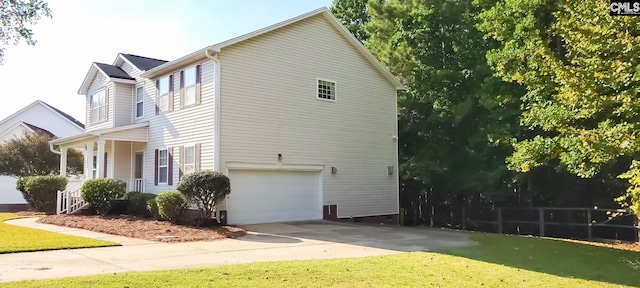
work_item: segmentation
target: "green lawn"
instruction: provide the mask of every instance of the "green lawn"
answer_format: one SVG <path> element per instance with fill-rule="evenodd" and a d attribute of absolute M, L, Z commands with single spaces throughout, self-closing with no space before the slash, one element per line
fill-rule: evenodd
<path fill-rule="evenodd" d="M 113 246 L 120 245 L 116 243 L 80 237 L 61 234 L 42 230 L 16 226 L 3 223 L 6 220 L 20 217 L 11 213 L 0 213 L 0 254 L 7 253 L 35 251 L 64 249 Z"/>
<path fill-rule="evenodd" d="M 481 244 L 472 247 L 449 249 L 437 252 L 419 252 L 377 257 L 325 260 L 269 262 L 195 269 L 113 274 L 49 280 L 2 283 L 0 287 L 281 287 L 493 287 L 631 287 L 640 285 L 640 268 L 630 264 L 640 260 L 640 253 L 568 242 L 533 238 L 486 234 L 474 234 L 473 238 Z"/>

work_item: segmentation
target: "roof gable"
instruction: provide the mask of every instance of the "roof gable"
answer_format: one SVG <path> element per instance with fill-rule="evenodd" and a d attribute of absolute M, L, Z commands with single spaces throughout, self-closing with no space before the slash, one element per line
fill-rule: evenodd
<path fill-rule="evenodd" d="M 119 82 L 135 84 L 135 79 L 132 77 L 119 67 L 107 64 L 94 62 L 91 66 L 80 87 L 77 94 L 86 95 L 91 84 L 96 75 L 100 73 L 107 78 L 112 82 Z"/>
<path fill-rule="evenodd" d="M 316 15 L 322 15 L 346 38 L 348 42 L 356 48 L 376 69 L 382 73 L 389 82 L 393 83 L 396 88 L 400 90 L 404 88 L 402 84 L 390 73 L 388 69 L 375 58 L 348 30 L 326 7 L 323 7 L 287 20 L 275 24 L 235 38 L 212 45 L 199 50 L 175 60 L 160 65 L 142 74 L 143 77 L 153 78 L 169 71 L 199 60 L 206 58 L 210 50 L 220 52 L 224 48 L 252 38 L 278 29 L 298 22 Z"/>

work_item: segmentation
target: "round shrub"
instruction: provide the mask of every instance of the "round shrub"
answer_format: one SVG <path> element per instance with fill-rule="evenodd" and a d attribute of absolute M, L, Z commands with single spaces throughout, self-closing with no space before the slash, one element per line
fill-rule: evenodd
<path fill-rule="evenodd" d="M 157 204 L 158 212 L 159 216 L 165 219 L 167 219 L 174 223 L 177 223 L 180 217 L 184 215 L 187 209 L 187 201 L 185 197 L 180 192 L 175 190 L 165 191 L 159 193 L 155 199 Z"/>
<path fill-rule="evenodd" d="M 177 187 L 177 190 L 184 194 L 190 201 L 197 205 L 200 212 L 200 217 L 207 219 L 211 218 L 216 203 L 231 193 L 229 177 L 221 173 L 209 170 L 206 171 L 196 172 L 185 175 L 180 181 Z"/>
<path fill-rule="evenodd" d="M 127 203 L 127 214 L 132 215 L 143 217 L 147 217 L 151 216 L 151 211 L 147 208 L 147 203 L 150 199 L 154 199 L 157 195 L 150 193 L 144 193 L 132 191 L 133 192 L 126 192 L 125 199 Z"/>
<path fill-rule="evenodd" d="M 81 188 L 82 198 L 90 204 L 92 208 L 94 208 L 98 214 L 105 215 L 112 206 L 113 200 L 120 199 L 125 195 L 126 189 L 126 183 L 122 180 L 107 178 L 99 178 L 95 179 L 90 179 L 85 182 Z"/>
<path fill-rule="evenodd" d="M 67 179 L 62 176 L 28 176 L 28 177 L 20 177 L 16 183 L 16 189 L 22 192 L 23 197 L 32 209 L 36 211 L 44 212 L 47 214 L 55 214 L 56 212 L 57 191 L 66 189 L 67 183 Z"/>
<path fill-rule="evenodd" d="M 147 209 L 149 212 L 152 218 L 156 219 L 157 220 L 166 220 L 161 217 L 160 216 L 158 210 L 158 206 L 156 201 L 156 197 L 153 198 L 148 200 L 147 199 L 146 205 Z"/>

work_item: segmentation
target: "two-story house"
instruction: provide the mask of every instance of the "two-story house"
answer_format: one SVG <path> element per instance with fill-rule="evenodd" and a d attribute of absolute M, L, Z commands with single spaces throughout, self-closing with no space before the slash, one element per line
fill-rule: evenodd
<path fill-rule="evenodd" d="M 174 189 L 182 176 L 193 171 L 212 170 L 224 172 L 231 180 L 231 194 L 216 209 L 227 211 L 230 224 L 366 217 L 394 218 L 398 213 L 398 180 L 396 91 L 403 86 L 345 28 L 325 7 L 280 23 L 202 49 L 170 62 L 120 53 L 111 65 L 93 63 L 78 92 L 86 96 L 86 133 L 50 142 L 63 155 L 61 165 L 65 165 L 64 152 L 71 147 L 86 149 L 86 178 L 111 177 L 130 181 L 129 189 L 155 193 Z"/>

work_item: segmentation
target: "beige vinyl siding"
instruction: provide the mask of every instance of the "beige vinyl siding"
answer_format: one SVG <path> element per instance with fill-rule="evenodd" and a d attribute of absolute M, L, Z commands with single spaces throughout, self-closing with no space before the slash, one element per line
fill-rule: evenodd
<path fill-rule="evenodd" d="M 149 123 L 149 139 L 145 151 L 145 164 L 143 173 L 147 184 L 147 192 L 156 193 L 167 190 L 175 189 L 178 183 L 178 175 L 179 167 L 178 162 L 180 155 L 177 147 L 201 143 L 201 170 L 214 168 L 213 160 L 214 156 L 213 146 L 214 112 L 214 63 L 210 61 L 201 62 L 201 104 L 180 109 L 180 99 L 179 70 L 173 71 L 174 79 L 173 111 L 160 111 L 159 115 L 155 115 L 155 78 L 145 82 L 145 94 L 150 96 L 150 101 L 145 96 L 145 118 Z M 173 163 L 173 187 L 165 184 L 154 185 L 155 159 L 155 149 L 163 149 L 174 146 Z"/>
<path fill-rule="evenodd" d="M 110 128 L 114 127 L 113 116 L 113 104 L 112 106 L 114 95 L 114 83 L 108 81 L 108 80 L 102 73 L 98 72 L 92 82 L 88 90 L 87 94 L 85 98 L 86 103 L 86 107 L 85 130 L 88 131 L 96 130 L 97 129 Z M 91 95 L 96 92 L 100 90 L 107 88 L 110 90 L 106 99 L 107 118 L 106 121 L 95 123 L 91 123 Z"/>
<path fill-rule="evenodd" d="M 132 149 L 131 142 L 119 141 L 114 141 L 114 150 L 112 153 L 113 173 L 113 177 L 117 179 L 121 179 L 127 181 L 132 178 L 132 174 L 131 147 Z"/>
<path fill-rule="evenodd" d="M 282 154 L 282 164 L 317 163 L 324 165 L 322 183 L 323 205 L 338 205 L 338 217 L 351 217 L 392 214 L 398 214 L 397 145 L 393 138 L 397 133 L 396 93 L 395 86 L 377 70 L 322 16 L 318 15 L 302 21 L 222 49 L 219 58 L 221 62 L 221 170 L 226 171 L 226 161 L 239 161 L 253 163 L 278 163 L 277 155 Z M 317 100 L 317 78 L 336 81 L 336 102 Z M 387 166 L 394 166 L 394 175 L 387 175 Z M 337 174 L 331 174 L 329 167 L 337 167 Z"/>
<path fill-rule="evenodd" d="M 112 99 L 114 107 L 114 115 L 115 127 L 123 126 L 132 124 L 133 114 L 132 104 L 133 100 L 134 89 L 135 85 L 129 84 L 119 83 L 115 83 L 115 92 Z"/>
<path fill-rule="evenodd" d="M 124 60 L 122 64 L 120 67 L 122 70 L 132 77 L 136 79 L 138 79 L 140 74 L 141 74 L 141 71 L 136 68 L 125 61 Z"/>

